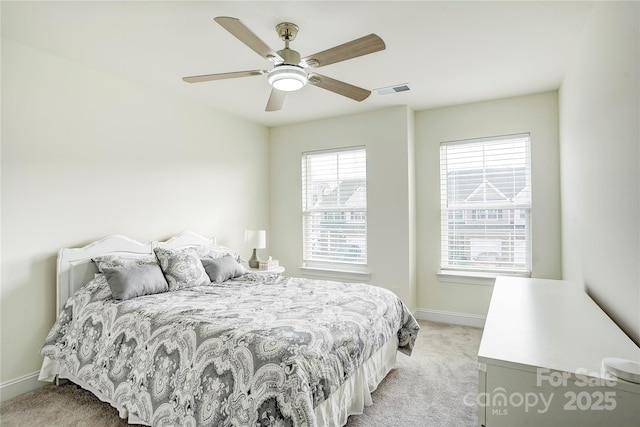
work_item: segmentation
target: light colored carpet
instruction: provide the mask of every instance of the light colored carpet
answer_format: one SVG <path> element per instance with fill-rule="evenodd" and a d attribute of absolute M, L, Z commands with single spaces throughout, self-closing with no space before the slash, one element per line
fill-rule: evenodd
<path fill-rule="evenodd" d="M 396 366 L 382 382 L 373 394 L 373 405 L 365 408 L 364 414 L 350 417 L 346 426 L 351 427 L 444 427 L 448 426 L 463 427 L 477 426 L 477 411 L 474 403 L 477 392 L 477 356 L 482 330 L 476 328 L 420 321 L 421 329 L 413 354 L 409 357 L 399 353 Z M 111 427 L 128 425 L 125 420 L 120 419 L 116 410 L 108 404 L 100 401 L 90 393 L 68 382 L 59 388 L 51 384 L 2 404 L 0 408 L 0 424 L 4 427 L 72 427 Z"/>

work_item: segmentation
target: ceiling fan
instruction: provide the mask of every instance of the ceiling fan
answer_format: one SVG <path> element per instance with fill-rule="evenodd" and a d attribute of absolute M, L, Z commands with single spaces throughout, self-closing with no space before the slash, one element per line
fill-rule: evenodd
<path fill-rule="evenodd" d="M 284 50 L 275 51 L 268 46 L 238 19 L 231 17 L 217 17 L 213 19 L 234 36 L 261 56 L 273 62 L 273 67 L 269 70 L 253 70 L 183 77 L 184 81 L 190 83 L 262 75 L 266 74 L 272 89 L 265 111 L 276 111 L 282 108 L 287 92 L 301 89 L 308 83 L 321 88 L 358 101 L 362 101 L 370 95 L 371 91 L 316 73 L 313 69 L 331 64 L 372 53 L 385 49 L 385 43 L 378 35 L 371 34 L 323 51 L 302 58 L 298 52 L 289 48 L 289 43 L 295 39 L 298 31 L 298 26 L 289 22 L 280 23 L 276 27 L 276 31 L 285 44 Z"/>

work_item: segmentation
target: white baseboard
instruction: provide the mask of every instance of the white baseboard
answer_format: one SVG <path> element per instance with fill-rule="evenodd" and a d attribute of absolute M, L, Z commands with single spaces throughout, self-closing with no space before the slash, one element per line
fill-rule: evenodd
<path fill-rule="evenodd" d="M 445 323 L 483 328 L 486 320 L 486 316 L 463 313 L 451 312 L 429 309 L 419 308 L 415 310 L 414 316 L 418 319 L 442 323 Z"/>
<path fill-rule="evenodd" d="M 0 385 L 0 400 L 2 403 L 27 392 L 35 390 L 47 384 L 38 380 L 39 371 L 8 381 Z"/>

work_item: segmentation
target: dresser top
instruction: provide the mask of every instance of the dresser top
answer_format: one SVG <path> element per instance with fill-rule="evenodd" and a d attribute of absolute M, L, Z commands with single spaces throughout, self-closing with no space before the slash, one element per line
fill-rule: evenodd
<path fill-rule="evenodd" d="M 538 367 L 602 378 L 602 358 L 613 357 L 640 361 L 640 349 L 575 282 L 556 280 L 498 277 L 495 283 L 478 356 L 478 362 L 534 371 Z"/>

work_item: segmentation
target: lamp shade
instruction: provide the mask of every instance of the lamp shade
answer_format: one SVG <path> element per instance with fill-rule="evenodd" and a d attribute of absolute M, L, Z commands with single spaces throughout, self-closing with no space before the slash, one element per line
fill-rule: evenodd
<path fill-rule="evenodd" d="M 252 248 L 256 248 L 260 249 L 266 247 L 266 230 L 245 230 L 245 242 L 247 247 Z"/>

